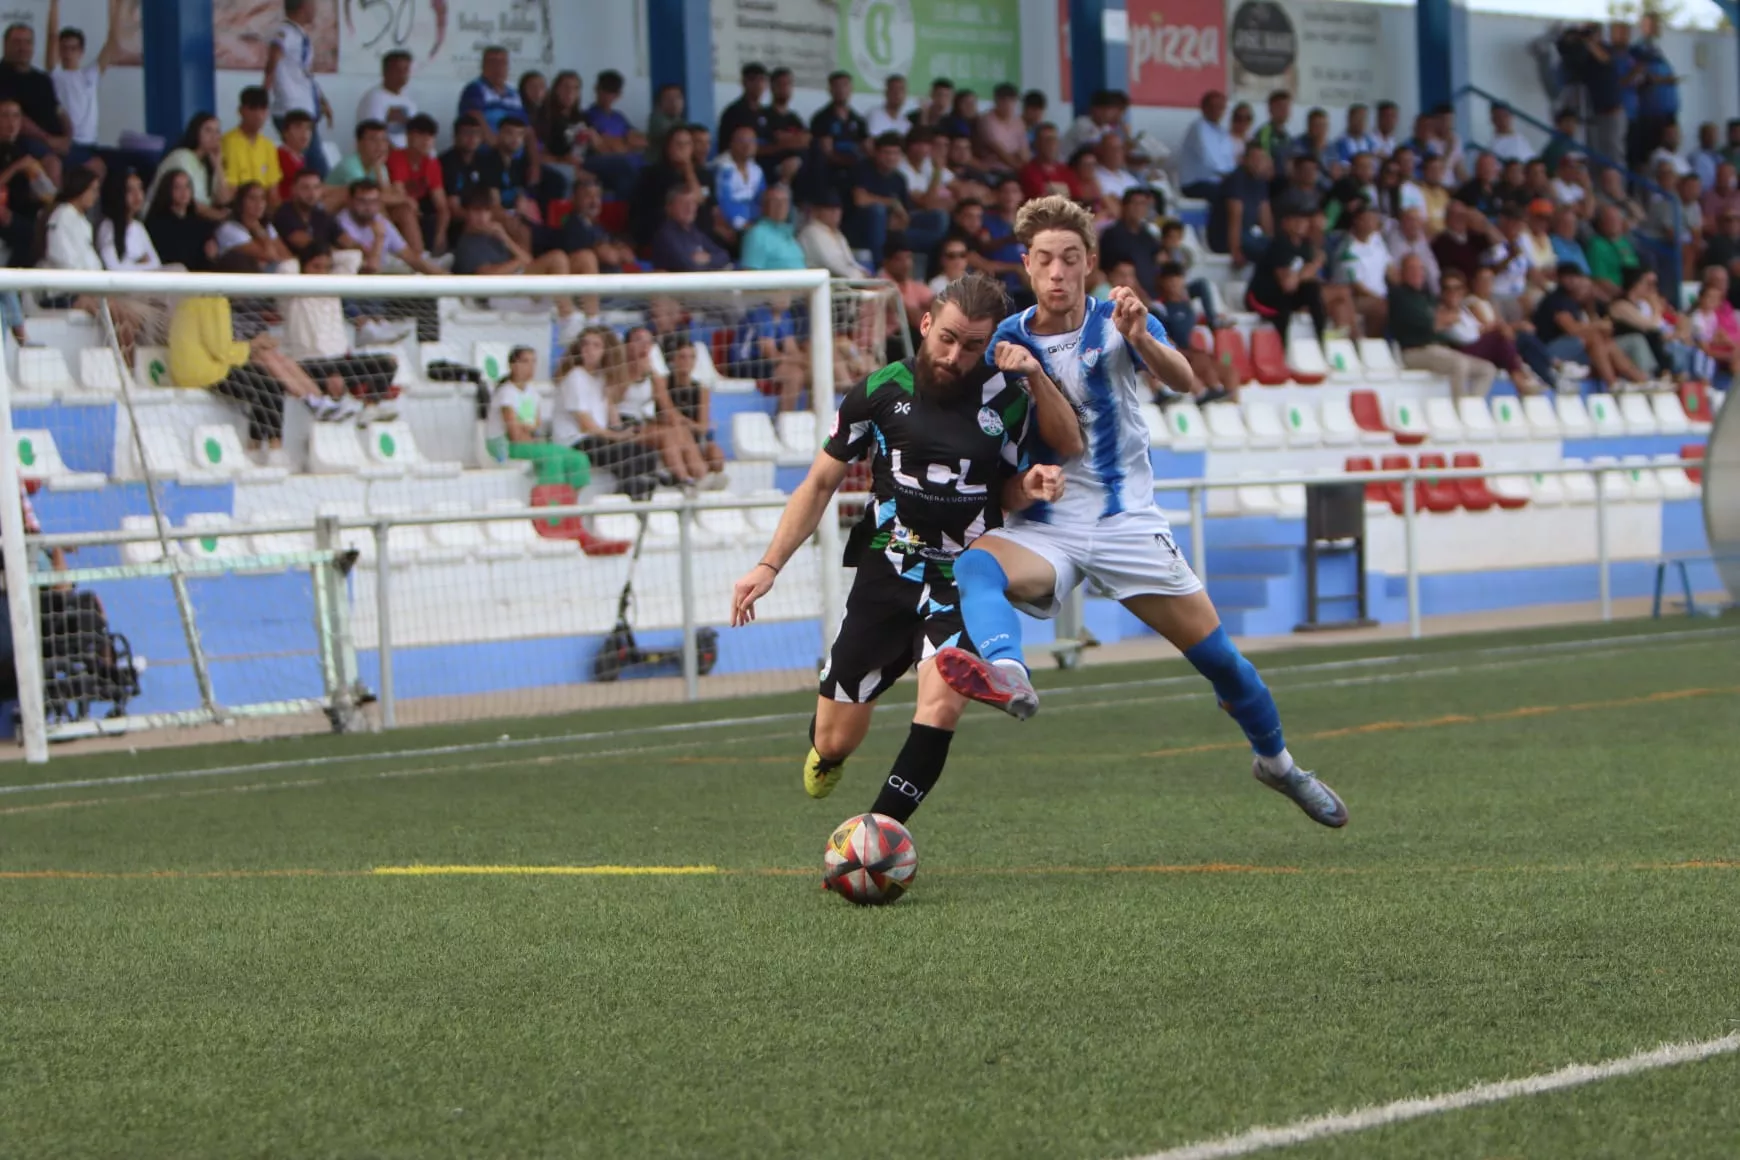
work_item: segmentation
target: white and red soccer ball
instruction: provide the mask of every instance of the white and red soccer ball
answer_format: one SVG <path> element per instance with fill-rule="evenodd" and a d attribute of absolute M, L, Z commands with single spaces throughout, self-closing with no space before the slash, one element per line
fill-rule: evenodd
<path fill-rule="evenodd" d="M 909 831 L 898 821 L 883 814 L 867 813 L 847 819 L 835 829 L 828 840 L 824 854 L 824 887 L 859 905 L 879 905 L 896 901 L 911 884 L 917 869 L 916 849 Z"/>

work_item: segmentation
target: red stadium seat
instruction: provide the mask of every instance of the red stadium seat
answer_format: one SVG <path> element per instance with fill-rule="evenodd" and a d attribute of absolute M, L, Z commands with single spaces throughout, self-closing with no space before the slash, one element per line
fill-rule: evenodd
<path fill-rule="evenodd" d="M 1381 406 L 1377 393 L 1371 390 L 1355 390 L 1350 393 L 1349 402 L 1351 411 L 1356 423 L 1361 430 L 1365 431 L 1389 433 L 1389 429 L 1383 418 Z"/>
<path fill-rule="evenodd" d="M 1213 332 L 1206 327 L 1198 326 L 1191 331 L 1189 346 L 1192 350 L 1207 354 L 1214 353 L 1215 345 Z"/>
<path fill-rule="evenodd" d="M 1255 375 L 1250 356 L 1241 333 L 1231 327 L 1213 331 L 1214 353 L 1223 360 L 1229 360 L 1236 374 L 1240 386 L 1244 386 L 1253 381 Z M 1200 329 L 1194 334 L 1202 334 Z"/>
<path fill-rule="evenodd" d="M 552 229 L 559 229 L 573 209 L 573 201 L 569 199 L 552 199 L 548 204 L 545 211 L 545 224 Z"/>
<path fill-rule="evenodd" d="M 1700 381 L 1683 383 L 1679 389 L 1682 405 L 1689 419 L 1694 422 L 1708 423 L 1713 422 L 1713 410 L 1709 396 L 1709 385 Z"/>
<path fill-rule="evenodd" d="M 1679 454 L 1682 459 L 1705 459 L 1705 444 L 1688 444 L 1681 446 Z M 1687 477 L 1695 484 L 1702 484 L 1702 469 L 1698 467 L 1686 467 Z"/>
<path fill-rule="evenodd" d="M 1420 481 L 1417 502 L 1428 510 L 1435 512 L 1449 512 L 1461 505 L 1461 493 L 1455 481 L 1428 478 Z M 1419 465 L 1422 469 L 1433 468 L 1444 469 L 1449 467 L 1445 457 L 1442 453 L 1427 453 L 1420 456 Z"/>
<path fill-rule="evenodd" d="M 721 326 L 712 333 L 709 350 L 714 365 L 721 375 L 733 377 L 731 367 L 731 349 L 735 336 L 733 327 Z"/>
<path fill-rule="evenodd" d="M 1485 511 L 1495 506 L 1508 510 L 1513 510 L 1526 506 L 1527 501 L 1524 497 L 1507 498 L 1491 490 L 1486 479 L 1458 480 L 1457 485 L 1462 497 L 1462 506 L 1471 511 Z M 1478 453 L 1464 452 L 1453 455 L 1452 466 L 1460 468 L 1472 468 L 1484 466 Z"/>
<path fill-rule="evenodd" d="M 596 224 L 607 233 L 614 235 L 626 234 L 628 229 L 629 207 L 627 201 L 617 200 L 610 200 L 602 203 Z"/>
<path fill-rule="evenodd" d="M 1345 460 L 1345 470 L 1350 473 L 1365 473 L 1375 471 L 1376 467 L 1373 458 L 1366 456 L 1351 456 Z M 1365 486 L 1365 499 L 1369 501 L 1390 503 L 1390 497 L 1387 489 L 1389 485 L 1377 482 L 1368 482 Z"/>
<path fill-rule="evenodd" d="M 632 547 L 631 541 L 601 539 L 585 527 L 580 516 L 570 516 L 554 519 L 534 519 L 532 524 L 541 538 L 575 541 L 587 556 L 614 556 L 626 554 Z M 530 500 L 532 506 L 566 506 L 577 502 L 577 491 L 569 484 L 542 484 L 532 488 Z"/>
<path fill-rule="evenodd" d="M 1250 354 L 1255 378 L 1261 384 L 1271 386 L 1285 385 L 1292 381 L 1292 375 L 1287 366 L 1284 348 L 1279 332 L 1272 327 L 1260 325 L 1252 334 Z"/>
<path fill-rule="evenodd" d="M 1400 480 L 1381 484 L 1385 498 L 1390 504 L 1393 512 L 1399 516 L 1405 511 L 1404 485 Z M 1379 463 L 1383 471 L 1398 471 L 1405 470 L 1412 466 L 1411 458 L 1404 454 L 1384 455 Z M 1416 510 L 1423 508 L 1416 490 Z"/>

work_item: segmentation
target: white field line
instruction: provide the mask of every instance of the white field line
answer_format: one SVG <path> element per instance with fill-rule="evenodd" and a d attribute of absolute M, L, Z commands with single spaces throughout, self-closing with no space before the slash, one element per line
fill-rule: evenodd
<path fill-rule="evenodd" d="M 1668 1045 L 1595 1064 L 1580 1064 L 1525 1078 L 1475 1085 L 1461 1090 L 1428 1097 L 1411 1098 L 1352 1111 L 1307 1118 L 1283 1126 L 1258 1128 L 1234 1135 L 1147 1154 L 1134 1160 L 1221 1160 L 1436 1115 L 1574 1087 L 1696 1061 L 1740 1051 L 1740 1031 L 1716 1039 Z"/>
<path fill-rule="evenodd" d="M 808 720 L 813 714 L 807 710 L 519 738 L 501 738 L 483 742 L 314 757 L 31 784 L 0 784 L 0 796 L 256 774 L 366 762 L 385 762 L 662 735 Z M 1261 669 L 1267 677 L 1336 671 L 1460 657 L 1519 657 L 1515 660 L 1464 666 L 1450 665 L 1280 687 L 1278 693 L 1463 675 L 1470 672 L 1507 669 L 1548 662 L 1564 652 L 1575 652 L 1587 659 L 1620 654 L 1651 646 L 1669 648 L 1740 634 L 1740 629 L 1711 629 L 1570 641 L 1538 646 L 1506 646 L 1440 653 L 1400 654 Z M 1201 684 L 1202 677 L 1189 674 L 1041 690 L 1046 698 L 1084 693 Z M 1068 711 L 1153 702 L 1147 697 L 1123 701 L 1100 701 L 1050 710 L 1049 717 Z M 574 753 L 575 759 L 602 754 Z"/>

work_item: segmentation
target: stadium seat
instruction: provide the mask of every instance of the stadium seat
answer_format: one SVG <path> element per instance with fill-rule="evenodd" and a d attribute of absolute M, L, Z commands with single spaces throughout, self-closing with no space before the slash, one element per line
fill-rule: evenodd
<path fill-rule="evenodd" d="M 1528 438 L 1557 440 L 1563 437 L 1564 431 L 1551 397 L 1544 395 L 1527 396 L 1521 400 L 1521 412 L 1526 424 Z M 1505 421 L 1503 414 L 1504 400 L 1500 400 L 1495 410 L 1495 417 L 1499 419 L 1500 435 L 1504 437 Z"/>
<path fill-rule="evenodd" d="M 1361 439 L 1365 442 L 1391 442 L 1393 437 L 1384 419 L 1381 402 L 1375 390 L 1355 390 L 1350 393 L 1348 402 L 1354 419 L 1361 433 Z"/>
<path fill-rule="evenodd" d="M 1589 438 L 1599 434 L 1615 435 L 1623 433 L 1623 423 L 1618 421 L 1616 409 L 1612 407 L 1610 397 L 1602 395 L 1591 396 L 1607 421 L 1608 428 L 1605 432 L 1599 431 L 1590 405 L 1580 395 L 1565 395 L 1558 398 L 1556 408 L 1563 439 Z"/>
<path fill-rule="evenodd" d="M 1391 507 L 1390 496 L 1390 485 L 1375 481 L 1365 483 L 1364 495 L 1369 510 L 1373 505 L 1380 505 L 1387 510 Z M 1377 470 L 1374 460 L 1368 456 L 1349 456 L 1345 461 L 1345 470 L 1349 473 L 1365 473 Z"/>
<path fill-rule="evenodd" d="M 1330 372 L 1330 367 L 1325 357 L 1324 349 L 1315 336 L 1289 335 L 1286 347 L 1286 365 L 1292 379 L 1300 385 L 1316 385 L 1326 381 Z"/>
<path fill-rule="evenodd" d="M 582 552 L 590 556 L 612 556 L 625 554 L 633 547 L 630 539 L 608 539 L 588 529 L 581 516 L 574 515 L 560 518 L 534 519 L 532 523 L 536 535 L 546 539 L 577 542 Z M 577 491 L 569 484 L 539 484 L 531 489 L 529 503 L 534 507 L 575 505 L 579 499 Z"/>
<path fill-rule="evenodd" d="M 1292 381 L 1280 334 L 1272 326 L 1260 325 L 1251 333 L 1250 351 L 1253 373 L 1258 383 L 1268 386 L 1281 386 Z"/>
<path fill-rule="evenodd" d="M 1247 445 L 1248 437 L 1240 407 L 1226 403 L 1214 403 L 1199 409 L 1206 424 L 1209 448 L 1213 450 L 1241 450 Z"/>
<path fill-rule="evenodd" d="M 1282 447 L 1286 437 L 1280 407 L 1259 399 L 1247 399 L 1241 405 L 1248 446 L 1253 449 L 1273 449 Z M 1226 405 L 1217 403 L 1215 410 Z"/>
<path fill-rule="evenodd" d="M 1625 433 L 1634 436 L 1654 435 L 1661 432 L 1649 394 L 1628 393 L 1619 397 L 1619 411 Z"/>
<path fill-rule="evenodd" d="M 120 545 L 121 563 L 132 565 L 154 563 L 163 559 L 163 552 L 160 540 L 153 539 L 144 541 L 130 542 Z M 155 531 L 156 527 L 155 519 L 150 515 L 126 515 L 121 518 L 120 526 L 122 531 L 130 532 Z"/>
<path fill-rule="evenodd" d="M 52 433 L 46 429 L 18 428 L 14 432 L 19 477 L 27 482 L 45 485 L 52 491 L 78 491 L 100 489 L 106 484 L 107 478 L 102 472 L 75 472 L 65 463 Z"/>
<path fill-rule="evenodd" d="M 514 519 L 489 521 L 483 525 L 489 545 L 489 559 L 498 554 L 505 557 L 528 555 L 539 557 L 556 557 L 573 555 L 573 540 L 540 536 L 533 520 Z M 523 511 L 524 504 L 515 498 L 491 500 L 488 508 L 492 511 Z"/>
<path fill-rule="evenodd" d="M 1696 498 L 1700 493 L 1700 488 L 1690 477 L 1687 470 L 1678 463 L 1679 455 L 1666 454 L 1656 456 L 1653 461 L 1663 494 L 1663 499 L 1670 501 Z"/>
<path fill-rule="evenodd" d="M 28 394 L 59 395 L 76 389 L 63 354 L 57 347 L 18 347 L 17 354 L 17 382 L 20 391 Z"/>
<path fill-rule="evenodd" d="M 166 347 L 152 347 L 140 346 L 135 349 L 134 377 L 136 385 L 148 389 L 168 388 L 173 386 L 168 367 L 168 352 Z"/>
<path fill-rule="evenodd" d="M 1531 503 L 1541 507 L 1562 505 L 1570 501 L 1566 484 L 1567 476 L 1541 474 L 1537 472 L 1526 477 L 1530 488 Z M 1593 486 L 1590 480 L 1588 487 L 1591 502 L 1593 497 Z"/>
<path fill-rule="evenodd" d="M 1455 481 L 1428 477 L 1419 481 L 1418 504 L 1431 512 L 1449 512 L 1461 505 L 1462 492 Z M 1423 453 L 1418 461 L 1421 469 L 1446 469 L 1449 465 L 1443 453 Z"/>
<path fill-rule="evenodd" d="M 257 556 L 288 555 L 315 551 L 315 536 L 306 532 L 286 532 L 282 533 L 258 533 L 250 535 L 247 546 L 250 554 Z"/>
<path fill-rule="evenodd" d="M 1578 505 L 1595 503 L 1597 486 L 1593 474 L 1583 471 L 1563 475 L 1559 477 L 1563 485 L 1565 499 L 1565 503 Z M 1563 462 L 1566 468 L 1587 467 L 1586 461 L 1579 458 L 1566 458 Z"/>
<path fill-rule="evenodd" d="M 368 480 L 392 479 L 405 475 L 405 464 L 371 463 L 357 437 L 357 429 L 348 424 L 334 423 L 315 423 L 310 429 L 308 449 L 308 471 L 312 474 L 352 474 Z"/>
<path fill-rule="evenodd" d="M 1499 506 L 1507 510 L 1519 509 L 1528 505 L 1531 501 L 1533 494 L 1528 477 L 1510 470 L 1514 465 L 1501 465 L 1507 472 L 1493 477 L 1489 480 L 1489 486 Z"/>
<path fill-rule="evenodd" d="M 1672 392 L 1659 392 L 1648 396 L 1653 410 L 1658 432 L 1664 435 L 1684 435 L 1690 430 L 1690 422 L 1679 394 Z"/>
<path fill-rule="evenodd" d="M 734 459 L 759 460 L 777 460 L 783 451 L 770 414 L 758 410 L 736 412 L 732 417 L 732 450 Z"/>
<path fill-rule="evenodd" d="M 103 346 L 82 348 L 79 352 L 78 383 L 86 393 L 114 396 L 121 391 L 125 372 L 119 358 L 111 348 Z"/>
<path fill-rule="evenodd" d="M 1388 342 L 1381 338 L 1364 338 L 1357 341 L 1356 350 L 1368 380 L 1376 382 L 1391 382 L 1400 380 L 1403 373 Z"/>
<path fill-rule="evenodd" d="M 742 508 L 711 508 L 703 507 L 696 513 L 696 531 L 704 538 L 720 545 L 733 545 L 757 538 L 751 529 Z"/>
<path fill-rule="evenodd" d="M 1455 481 L 1464 508 L 1470 511 L 1486 511 L 1495 506 L 1506 509 L 1520 508 L 1527 505 L 1526 485 L 1519 498 L 1514 492 L 1507 494 L 1496 490 L 1489 479 L 1467 479 Z M 1480 454 L 1469 452 L 1459 452 L 1452 457 L 1451 466 L 1458 468 L 1477 468 L 1483 466 Z"/>
<path fill-rule="evenodd" d="M 484 376 L 487 383 L 495 383 L 508 375 L 508 363 L 513 344 L 509 342 L 479 341 L 473 344 L 472 357 L 468 364 L 476 367 Z"/>
<path fill-rule="evenodd" d="M 1326 443 L 1326 436 L 1315 409 L 1305 404 L 1290 402 L 1283 408 L 1282 415 L 1286 444 L 1290 448 L 1314 447 Z"/>
<path fill-rule="evenodd" d="M 1157 403 L 1145 402 L 1140 405 L 1149 438 L 1149 447 L 1158 448 L 1169 446 L 1171 441 L 1171 433 L 1163 413 Z"/>
<path fill-rule="evenodd" d="M 1389 399 L 1385 407 L 1384 418 L 1398 444 L 1412 445 L 1424 442 L 1430 432 L 1422 408 L 1416 399 Z"/>
<path fill-rule="evenodd" d="M 464 552 L 441 547 L 432 540 L 429 526 L 417 524 L 394 524 L 388 530 L 387 545 L 389 562 L 396 568 L 410 562 L 429 563 L 449 563 L 464 559 Z M 385 505 L 373 509 L 370 515 L 389 518 L 409 514 L 408 509 L 394 505 Z"/>
<path fill-rule="evenodd" d="M 244 540 L 233 536 L 205 535 L 184 538 L 176 542 L 180 551 L 187 556 L 197 559 L 226 560 L 235 558 L 243 554 Z M 184 527 L 191 529 L 229 529 L 233 523 L 229 514 L 220 512 L 195 512 L 187 514 L 181 522 Z"/>
<path fill-rule="evenodd" d="M 1203 414 L 1193 401 L 1182 400 L 1170 404 L 1163 410 L 1171 435 L 1171 445 L 1174 450 L 1182 452 L 1193 452 L 1205 450 L 1209 444 Z"/>
<path fill-rule="evenodd" d="M 1502 441 L 1527 440 L 1534 436 L 1525 400 L 1510 396 L 1500 396 L 1491 400 L 1490 412 L 1496 437 Z M 1551 406 L 1549 401 L 1547 407 L 1550 415 Z"/>
<path fill-rule="evenodd" d="M 1323 399 L 1319 412 L 1321 420 L 1322 443 L 1328 446 L 1342 446 L 1371 441 L 1368 437 L 1374 433 L 1362 431 L 1353 413 L 1349 401 L 1342 398 L 1331 397 Z M 1384 442 L 1390 442 L 1386 431 L 1380 436 Z"/>
<path fill-rule="evenodd" d="M 1389 503 L 1394 514 L 1401 515 L 1405 513 L 1405 483 L 1401 481 L 1392 481 L 1381 484 L 1383 494 Z M 1399 471 L 1409 469 L 1412 465 L 1411 457 L 1404 454 L 1384 455 L 1379 462 L 1379 467 L 1385 471 Z M 1416 483 L 1415 498 L 1416 511 L 1424 510 L 1419 501 L 1418 483 Z"/>
<path fill-rule="evenodd" d="M 227 423 L 198 424 L 192 431 L 189 449 L 189 459 L 200 473 L 249 482 L 267 483 L 282 481 L 290 474 L 286 467 L 256 465 L 248 456 L 235 427 Z"/>
<path fill-rule="evenodd" d="M 1629 473 L 1615 470 L 1606 470 L 1595 474 L 1597 487 L 1601 490 L 1608 502 L 1626 502 L 1635 498 L 1631 484 Z M 1620 466 L 1620 460 L 1613 456 L 1597 456 L 1588 461 L 1592 467 L 1614 468 Z"/>
<path fill-rule="evenodd" d="M 770 505 L 746 509 L 746 518 L 752 530 L 759 534 L 771 533 L 776 529 L 782 514 L 782 508 L 786 498 L 785 493 L 770 488 L 753 493 L 749 498 L 775 501 L 779 506 Z"/>
<path fill-rule="evenodd" d="M 1455 401 L 1457 417 L 1463 429 L 1463 438 L 1472 442 L 1484 442 L 1496 439 L 1498 435 L 1492 411 L 1485 398 L 1470 395 Z"/>
<path fill-rule="evenodd" d="M 355 550 L 358 554 L 358 562 L 362 567 L 375 567 L 376 549 L 374 530 L 368 527 L 351 526 L 339 529 L 339 546 L 344 549 Z M 345 500 L 323 501 L 317 505 L 316 514 L 321 517 L 334 517 L 349 522 L 366 519 L 366 510 L 360 502 Z"/>
<path fill-rule="evenodd" d="M 457 553 L 458 557 L 487 556 L 490 545 L 482 525 L 469 517 L 475 515 L 475 509 L 469 504 L 451 501 L 435 504 L 431 512 L 455 517 L 452 521 L 428 525 L 426 531 L 429 541 L 434 548 L 446 553 Z"/>
<path fill-rule="evenodd" d="M 1190 349 L 1201 353 L 1213 355 L 1215 348 L 1214 332 L 1206 326 L 1198 325 L 1191 330 L 1188 344 Z"/>
<path fill-rule="evenodd" d="M 369 459 L 378 466 L 405 468 L 414 478 L 431 479 L 459 477 L 463 466 L 457 461 L 430 461 L 423 458 L 408 423 L 402 420 L 396 421 L 375 424 L 363 430 L 362 435 Z"/>
<path fill-rule="evenodd" d="M 1665 497 L 1665 488 L 1649 457 L 1645 455 L 1621 456 L 1621 465 L 1627 468 L 1625 476 L 1631 492 L 1631 498 L 1637 502 L 1658 502 Z"/>
<path fill-rule="evenodd" d="M 679 513 L 672 511 L 650 513 L 647 517 L 647 527 L 644 548 L 649 551 L 665 551 L 674 550 L 678 547 L 681 534 Z M 684 497 L 683 492 L 674 488 L 661 488 L 654 491 L 651 499 L 656 502 L 680 502 Z"/>
<path fill-rule="evenodd" d="M 1714 413 L 1709 385 L 1699 380 L 1682 384 L 1679 390 L 1681 404 L 1693 431 L 1699 433 L 1707 432 L 1714 418 Z"/>
<path fill-rule="evenodd" d="M 1424 400 L 1424 422 L 1433 441 L 1450 442 L 1462 441 L 1465 433 L 1456 400 L 1449 397 L 1431 397 Z"/>
<path fill-rule="evenodd" d="M 1585 406 L 1593 435 L 1597 437 L 1617 437 L 1627 435 L 1627 424 L 1621 413 L 1620 406 L 1614 396 L 1599 393 L 1589 396 Z M 1576 404 L 1584 402 L 1580 397 L 1566 396 L 1560 402 L 1560 417 L 1568 438 L 1577 438 L 1574 416 Z"/>
<path fill-rule="evenodd" d="M 1685 444 L 1680 449 L 1680 458 L 1684 460 L 1701 460 L 1705 458 L 1705 444 Z M 1702 467 L 1689 467 L 1686 469 L 1688 477 L 1693 483 L 1701 486 L 1703 478 Z"/>
<path fill-rule="evenodd" d="M 1327 364 L 1329 381 L 1339 383 L 1360 383 L 1369 378 L 1351 338 L 1330 338 L 1323 344 L 1323 353 Z"/>
<path fill-rule="evenodd" d="M 1276 487 L 1262 481 L 1268 473 L 1257 471 L 1241 473 L 1240 478 L 1251 481 L 1240 485 L 1235 490 L 1237 506 L 1240 513 L 1252 515 L 1275 515 L 1281 510 L 1281 503 Z"/>
<path fill-rule="evenodd" d="M 1214 351 L 1221 360 L 1229 360 L 1236 374 L 1240 387 L 1248 384 L 1256 378 L 1253 364 L 1243 336 L 1236 328 L 1225 327 L 1214 332 Z"/>
<path fill-rule="evenodd" d="M 816 417 L 812 411 L 791 411 L 778 414 L 775 420 L 775 428 L 782 451 L 776 460 L 783 465 L 794 466 L 807 465 L 813 461 L 819 448 Z"/>

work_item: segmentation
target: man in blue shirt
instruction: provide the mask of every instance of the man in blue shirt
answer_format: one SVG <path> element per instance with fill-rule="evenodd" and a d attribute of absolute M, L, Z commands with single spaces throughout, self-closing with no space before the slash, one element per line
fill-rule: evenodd
<path fill-rule="evenodd" d="M 1204 95 L 1200 103 L 1201 116 L 1191 125 L 1185 137 L 1180 156 L 1180 187 L 1183 195 L 1195 198 L 1212 199 L 1222 180 L 1238 165 L 1236 144 L 1221 123 L 1227 104 L 1225 93 L 1212 90 Z"/>
<path fill-rule="evenodd" d="M 696 225 L 700 199 L 687 186 L 674 186 L 666 196 L 664 221 L 654 233 L 651 250 L 654 269 L 672 272 L 690 272 L 732 269 L 730 254 Z"/>
<path fill-rule="evenodd" d="M 906 180 L 899 171 L 904 141 L 900 134 L 892 131 L 877 137 L 869 160 L 861 163 L 851 172 L 853 210 L 847 235 L 855 247 L 866 249 L 874 255 L 883 253 L 890 230 L 903 231 L 910 246 L 924 251 L 940 240 L 948 227 L 947 215 L 935 210 L 911 211 Z"/>
<path fill-rule="evenodd" d="M 486 124 L 490 141 L 504 118 L 511 115 L 525 119 L 527 115 L 516 88 L 509 82 L 510 64 L 507 48 L 491 45 L 483 51 L 480 77 L 466 85 L 461 92 L 458 111 L 461 116 L 474 113 L 480 115 Z"/>
<path fill-rule="evenodd" d="M 1273 234 L 1273 218 L 1269 200 L 1273 167 L 1267 148 L 1254 139 L 1247 144 L 1242 164 L 1226 177 L 1212 199 L 1206 241 L 1212 251 L 1230 255 L 1235 268 L 1258 256 Z"/>
<path fill-rule="evenodd" d="M 1332 144 L 1336 159 L 1340 165 L 1351 169 L 1354 158 L 1362 153 L 1379 153 L 1379 142 L 1368 130 L 1368 108 L 1363 104 L 1353 104 L 1347 110 L 1345 132 Z"/>
<path fill-rule="evenodd" d="M 1631 46 L 1631 56 L 1635 69 L 1634 73 L 1637 114 L 1633 120 L 1627 143 L 1628 163 L 1633 170 L 1639 170 L 1660 143 L 1665 125 L 1676 120 L 1681 109 L 1676 72 L 1659 45 L 1659 18 L 1652 13 L 1646 13 L 1639 20 L 1640 39 Z"/>

